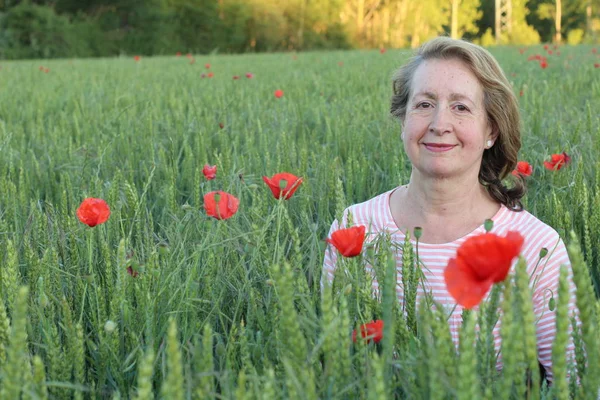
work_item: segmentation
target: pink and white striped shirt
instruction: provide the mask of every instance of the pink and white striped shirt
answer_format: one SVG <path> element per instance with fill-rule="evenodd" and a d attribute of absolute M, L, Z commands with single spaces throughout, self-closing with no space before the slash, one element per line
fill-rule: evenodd
<path fill-rule="evenodd" d="M 514 212 L 503 205 L 492 219 L 494 223 L 492 232 L 504 237 L 508 230 L 519 231 L 525 239 L 521 253 L 526 260 L 531 285 L 537 280 L 534 290 L 533 301 L 537 324 L 537 346 L 539 360 L 546 370 L 546 375 L 549 382 L 553 381 L 551 353 L 556 328 L 555 313 L 548 306 L 552 292 L 557 299 L 559 271 L 562 264 L 570 266 L 568 255 L 564 244 L 555 230 L 526 211 Z M 403 303 L 404 295 L 401 285 L 402 261 L 402 245 L 406 237 L 395 223 L 390 210 L 390 197 L 393 189 L 367 201 L 349 207 L 344 213 L 344 227 L 348 212 L 351 212 L 354 225 L 364 225 L 367 229 L 367 242 L 374 239 L 379 233 L 386 232 L 390 234 L 393 242 L 400 244 L 397 248 L 396 260 L 398 276 L 397 292 L 399 301 Z M 450 312 L 455 305 L 455 301 L 448 292 L 445 285 L 443 273 L 449 259 L 455 256 L 457 248 L 470 237 L 485 233 L 484 225 L 482 225 L 470 233 L 450 243 L 436 244 L 419 243 L 419 258 L 427 268 L 422 271 L 426 279 L 427 291 L 432 293 L 435 299 Z M 338 253 L 333 246 L 329 245 L 325 253 L 322 280 L 333 281 Z M 459 331 L 462 321 L 462 307 L 458 304 L 448 320 L 453 341 L 458 349 Z M 575 287 L 572 280 L 572 273 L 569 267 L 570 297 L 569 307 L 571 315 L 577 315 L 575 301 Z M 500 354 L 500 321 L 493 330 L 496 352 Z M 539 259 L 540 250 L 545 247 L 549 252 L 534 272 Z M 574 358 L 574 345 L 571 338 L 567 350 L 569 360 Z M 421 284 L 417 291 L 417 301 L 424 296 L 425 291 Z M 333 222 L 328 237 L 339 228 L 338 220 Z M 502 357 L 498 355 L 497 369 L 502 369 Z M 373 290 L 378 293 L 378 282 L 373 280 Z M 371 267 L 366 265 L 367 271 L 373 274 Z M 413 249 L 417 243 L 413 240 Z M 511 269 L 516 265 L 516 259 Z"/>

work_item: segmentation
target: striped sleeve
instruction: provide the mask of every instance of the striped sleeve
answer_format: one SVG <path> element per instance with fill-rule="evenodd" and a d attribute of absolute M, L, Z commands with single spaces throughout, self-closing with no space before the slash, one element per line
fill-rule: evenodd
<path fill-rule="evenodd" d="M 578 327 L 580 324 L 576 304 L 575 286 L 573 282 L 572 269 L 564 243 L 554 231 L 555 236 L 545 260 L 542 259 L 537 269 L 531 277 L 534 283 L 533 301 L 536 318 L 536 326 L 538 358 L 545 369 L 548 381 L 552 383 L 554 379 L 552 365 L 552 346 L 556 333 L 556 312 L 549 309 L 549 302 L 552 297 L 557 298 L 560 268 L 564 265 L 568 267 L 569 293 L 569 314 L 576 317 Z M 567 348 L 567 361 L 575 361 L 574 353 L 575 349 L 572 337 L 572 327 L 569 323 L 569 340 Z"/>

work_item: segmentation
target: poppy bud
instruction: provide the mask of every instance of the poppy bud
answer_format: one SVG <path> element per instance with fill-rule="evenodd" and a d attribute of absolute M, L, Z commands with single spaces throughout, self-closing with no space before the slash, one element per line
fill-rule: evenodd
<path fill-rule="evenodd" d="M 550 311 L 554 311 L 556 303 L 555 298 L 552 296 L 549 301 L 548 306 Z"/>
<path fill-rule="evenodd" d="M 548 249 L 544 247 L 540 250 L 539 255 L 539 257 L 540 259 L 545 257 L 548 253 Z"/>
<path fill-rule="evenodd" d="M 486 219 L 484 223 L 484 228 L 486 232 L 490 232 L 492 230 L 494 222 L 490 219 Z"/>
<path fill-rule="evenodd" d="M 414 236 L 418 241 L 422 235 L 422 228 L 420 227 L 415 227 L 413 232 Z"/>

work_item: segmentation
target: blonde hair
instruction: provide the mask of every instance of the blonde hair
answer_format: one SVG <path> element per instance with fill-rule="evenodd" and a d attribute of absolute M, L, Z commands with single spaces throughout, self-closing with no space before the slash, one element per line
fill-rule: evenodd
<path fill-rule="evenodd" d="M 485 150 L 479 174 L 479 182 L 485 186 L 492 198 L 515 211 L 521 211 L 523 207 L 520 199 L 525 195 L 524 180 L 517 178 L 512 188 L 507 188 L 502 182 L 517 165 L 517 156 L 521 146 L 521 122 L 517 99 L 509 82 L 495 58 L 485 49 L 469 42 L 445 37 L 438 37 L 423 44 L 412 58 L 393 75 L 393 94 L 391 102 L 391 114 L 403 122 L 406 116 L 407 105 L 411 94 L 413 77 L 418 67 L 426 60 L 437 59 L 445 60 L 454 59 L 462 61 L 476 76 L 483 89 L 486 114 L 496 140 L 491 148 Z"/>

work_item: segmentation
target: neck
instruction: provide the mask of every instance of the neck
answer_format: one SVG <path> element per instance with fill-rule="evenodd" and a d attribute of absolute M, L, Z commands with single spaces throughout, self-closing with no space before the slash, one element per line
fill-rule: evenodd
<path fill-rule="evenodd" d="M 484 206 L 488 206 L 492 200 L 484 187 L 479 183 L 478 179 L 462 179 L 458 181 L 450 179 L 424 179 L 416 178 L 414 170 L 406 191 L 406 199 L 416 217 L 424 222 L 444 220 L 461 218 L 464 214 L 473 215 Z"/>

